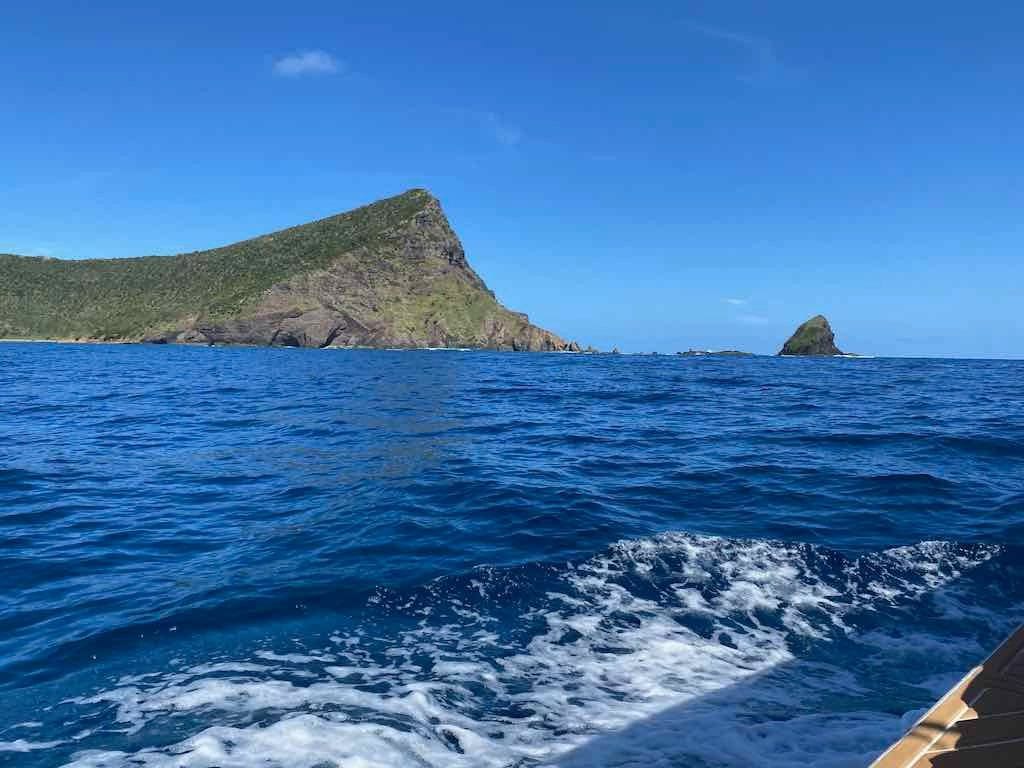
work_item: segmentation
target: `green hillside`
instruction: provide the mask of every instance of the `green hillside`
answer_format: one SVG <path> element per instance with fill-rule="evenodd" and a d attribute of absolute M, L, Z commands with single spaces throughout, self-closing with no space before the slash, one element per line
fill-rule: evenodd
<path fill-rule="evenodd" d="M 417 189 L 349 212 L 213 250 L 170 256 L 75 261 L 0 255 L 0 337 L 129 339 L 187 317 L 200 317 L 215 321 L 244 312 L 269 287 L 294 275 L 324 268 L 340 254 L 361 246 L 371 248 L 391 229 L 420 210 L 431 199 L 428 191 Z"/>

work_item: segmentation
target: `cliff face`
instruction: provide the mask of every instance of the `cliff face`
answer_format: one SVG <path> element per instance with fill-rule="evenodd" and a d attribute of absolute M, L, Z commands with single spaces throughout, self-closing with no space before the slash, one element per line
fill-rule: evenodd
<path fill-rule="evenodd" d="M 806 356 L 834 356 L 843 354 L 836 345 L 834 333 L 827 319 L 821 315 L 817 315 L 802 324 L 784 345 L 779 355 Z"/>
<path fill-rule="evenodd" d="M 6 281 L 25 296 L 0 294 L 0 336 L 318 347 L 471 347 L 510 350 L 553 351 L 577 348 L 556 335 L 531 324 L 527 316 L 504 308 L 468 263 L 461 244 L 436 199 L 424 190 L 416 190 L 344 214 L 223 248 L 181 256 L 76 262 L 0 257 L 0 287 L 6 270 L 14 279 Z"/>

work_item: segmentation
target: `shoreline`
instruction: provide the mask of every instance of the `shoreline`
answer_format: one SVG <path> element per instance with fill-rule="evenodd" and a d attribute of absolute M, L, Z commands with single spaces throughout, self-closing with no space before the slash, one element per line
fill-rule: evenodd
<path fill-rule="evenodd" d="M 520 351 L 475 347 L 365 347 L 361 346 L 345 347 L 294 347 L 234 344 L 154 344 L 141 341 L 118 340 L 70 339 L 0 338 L 0 344 L 77 344 L 86 345 L 149 346 L 154 347 L 167 346 L 191 348 L 282 349 L 394 351 L 508 352 L 515 354 L 524 354 Z M 1010 362 L 1024 361 L 1022 357 L 965 357 L 947 356 L 933 357 L 848 354 L 829 356 L 811 356 L 752 353 L 747 356 L 696 355 L 692 358 L 719 357 L 746 359 L 825 359 L 896 360 L 932 360 Z M 530 351 L 525 354 L 547 354 L 620 357 L 662 357 L 667 358 L 688 357 L 683 354 L 668 352 L 653 354 L 646 352 L 622 352 L 618 353 L 602 351 L 588 352 L 584 351 L 576 352 L 565 350 Z"/>
<path fill-rule="evenodd" d="M 56 339 L 44 338 L 0 338 L 0 343 L 21 344 L 67 344 L 160 347 L 246 349 L 294 349 L 320 351 L 356 350 L 379 351 L 446 351 L 469 352 L 498 352 L 516 354 L 552 354 L 585 355 L 610 354 L 598 351 L 548 350 L 525 350 L 499 349 L 484 347 L 399 347 L 341 346 L 314 347 L 274 345 L 238 344 L 172 343 L 154 343 L 141 340 Z"/>
<path fill-rule="evenodd" d="M 140 344 L 142 342 L 124 341 L 108 341 L 77 339 L 41 339 L 19 338 L 0 338 L 0 343 L 25 344 L 86 344 L 99 345 L 103 344 L 120 345 Z"/>

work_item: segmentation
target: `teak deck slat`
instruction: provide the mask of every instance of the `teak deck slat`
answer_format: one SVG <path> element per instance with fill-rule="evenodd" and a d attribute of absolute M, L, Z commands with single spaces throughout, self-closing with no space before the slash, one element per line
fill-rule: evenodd
<path fill-rule="evenodd" d="M 872 764 L 872 768 L 1024 768 L 1024 625 L 1009 638 L 980 666 L 974 668 L 930 709 L 907 733 Z"/>

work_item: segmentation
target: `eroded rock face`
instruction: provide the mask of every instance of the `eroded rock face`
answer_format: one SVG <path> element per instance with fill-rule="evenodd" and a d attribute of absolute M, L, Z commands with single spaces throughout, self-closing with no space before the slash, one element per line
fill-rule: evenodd
<path fill-rule="evenodd" d="M 335 342 L 353 338 L 363 339 L 366 335 L 366 329 L 344 314 L 321 307 L 307 311 L 297 309 L 275 312 L 267 312 L 218 324 L 202 324 L 186 332 L 186 341 L 193 341 L 190 335 L 194 334 L 212 344 L 244 344 L 264 346 L 325 347 Z"/>
<path fill-rule="evenodd" d="M 329 268 L 301 274 L 272 286 L 252 307 L 235 317 L 215 322 L 193 319 L 174 330 L 148 336 L 148 341 L 273 346 L 418 348 L 427 347 L 465 347 L 520 351 L 579 351 L 580 347 L 530 323 L 528 316 L 504 308 L 469 264 L 460 241 L 451 228 L 437 200 L 428 196 L 421 211 L 389 231 L 382 242 L 338 254 Z"/>
<path fill-rule="evenodd" d="M 845 354 L 836 346 L 834 333 L 827 319 L 821 315 L 817 315 L 802 324 L 784 345 L 779 354 L 795 356 L 833 356 Z"/>

